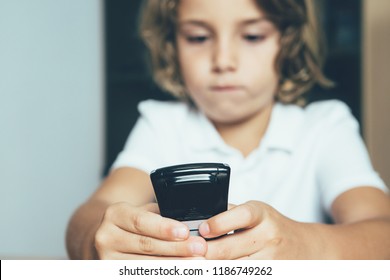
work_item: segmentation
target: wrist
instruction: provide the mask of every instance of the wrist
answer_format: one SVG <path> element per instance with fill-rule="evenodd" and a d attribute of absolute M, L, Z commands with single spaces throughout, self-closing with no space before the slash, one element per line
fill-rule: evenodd
<path fill-rule="evenodd" d="M 308 240 L 313 244 L 312 248 L 312 252 L 313 259 L 320 259 L 333 260 L 342 259 L 342 252 L 338 249 L 342 247 L 338 245 L 339 241 L 337 237 L 336 230 L 334 225 L 322 224 L 318 223 L 308 224 L 311 228 L 311 238 Z"/>
<path fill-rule="evenodd" d="M 96 248 L 95 243 L 95 237 L 97 230 L 98 227 L 96 227 L 87 235 L 83 243 L 82 253 L 84 261 L 85 260 L 97 260 L 99 259 L 99 255 Z"/>

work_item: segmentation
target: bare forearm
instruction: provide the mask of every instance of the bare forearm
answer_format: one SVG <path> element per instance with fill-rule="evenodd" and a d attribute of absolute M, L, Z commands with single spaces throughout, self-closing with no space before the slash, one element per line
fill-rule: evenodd
<path fill-rule="evenodd" d="M 68 254 L 71 259 L 97 259 L 98 257 L 95 247 L 95 234 L 100 224 L 105 211 L 108 205 L 102 201 L 95 200 L 82 205 L 75 213 L 72 217 L 67 229 L 66 238 L 66 243 Z"/>
<path fill-rule="evenodd" d="M 329 259 L 390 259 L 390 217 L 385 218 L 375 218 L 349 224 L 329 225 L 316 225 L 317 229 L 322 242 L 322 252 L 324 253 L 323 257 Z"/>

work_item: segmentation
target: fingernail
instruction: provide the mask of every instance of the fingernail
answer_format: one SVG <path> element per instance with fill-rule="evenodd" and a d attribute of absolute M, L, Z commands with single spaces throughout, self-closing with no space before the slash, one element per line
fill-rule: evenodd
<path fill-rule="evenodd" d="M 203 222 L 199 227 L 199 232 L 200 232 L 202 236 L 206 236 L 210 233 L 210 229 L 208 224 L 207 222 Z"/>
<path fill-rule="evenodd" d="M 202 243 L 194 242 L 195 243 L 190 243 L 190 251 L 191 251 L 193 255 L 201 256 L 205 254 L 204 253 L 205 249 L 203 244 Z"/>
<path fill-rule="evenodd" d="M 180 239 L 185 239 L 187 237 L 188 233 L 188 232 L 187 228 L 183 227 L 177 227 L 179 228 L 174 228 L 173 230 L 173 234 L 175 238 Z"/>

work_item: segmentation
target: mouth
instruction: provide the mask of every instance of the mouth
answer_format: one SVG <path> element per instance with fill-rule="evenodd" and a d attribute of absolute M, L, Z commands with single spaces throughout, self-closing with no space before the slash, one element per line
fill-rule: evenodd
<path fill-rule="evenodd" d="M 234 85 L 215 85 L 217 86 L 212 86 L 210 87 L 212 91 L 219 92 L 230 92 L 242 90 L 243 88 L 242 86 Z"/>

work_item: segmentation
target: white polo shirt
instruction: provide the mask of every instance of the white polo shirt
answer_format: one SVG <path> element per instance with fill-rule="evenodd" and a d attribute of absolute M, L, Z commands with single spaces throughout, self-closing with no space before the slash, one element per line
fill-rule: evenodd
<path fill-rule="evenodd" d="M 126 143 L 124 150 L 120 153 L 111 169 L 122 167 L 134 167 L 149 174 L 153 169 L 178 164 L 200 162 L 218 162 L 230 164 L 231 176 L 229 191 L 229 203 L 240 204 L 250 200 L 262 201 L 272 206 L 286 216 L 298 221 L 307 222 L 324 222 L 329 214 L 331 205 L 337 196 L 349 189 L 361 186 L 374 186 L 387 192 L 387 188 L 376 172 L 372 168 L 368 154 L 359 133 L 359 126 L 346 105 L 339 101 L 323 101 L 313 103 L 304 108 L 292 105 L 275 104 L 268 128 L 258 148 L 244 158 L 240 152 L 225 143 L 209 120 L 200 112 L 180 102 L 165 102 L 149 100 L 139 103 L 140 116 Z"/>

